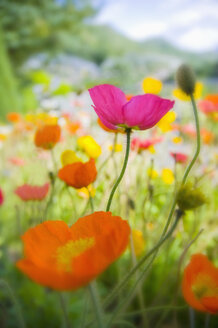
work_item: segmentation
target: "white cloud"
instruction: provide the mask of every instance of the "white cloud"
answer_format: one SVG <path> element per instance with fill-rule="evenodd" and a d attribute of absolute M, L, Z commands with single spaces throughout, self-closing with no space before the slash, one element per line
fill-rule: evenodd
<path fill-rule="evenodd" d="M 203 28 L 197 27 L 199 28 L 194 28 L 185 33 L 178 38 L 176 42 L 179 46 L 194 51 L 206 51 L 213 50 L 215 44 L 218 44 L 218 30 L 215 28 Z"/>
<path fill-rule="evenodd" d="M 138 23 L 132 24 L 126 30 L 126 31 L 130 37 L 136 39 L 141 40 L 139 39 L 144 39 L 157 36 L 164 35 L 167 29 L 167 24 L 163 22 L 157 21 L 152 21 L 148 22 L 149 21 L 145 22 L 137 24 Z"/>

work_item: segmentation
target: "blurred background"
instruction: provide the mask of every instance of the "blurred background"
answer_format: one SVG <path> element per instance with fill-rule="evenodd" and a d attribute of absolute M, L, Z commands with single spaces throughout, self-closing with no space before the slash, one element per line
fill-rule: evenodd
<path fill-rule="evenodd" d="M 89 87 L 102 82 L 115 84 L 129 93 L 141 92 L 141 81 L 146 76 L 152 76 L 160 79 L 169 85 L 173 83 L 175 71 L 181 62 L 191 63 L 201 81 L 205 81 L 211 92 L 217 90 L 218 62 L 218 0 L 169 0 L 163 1 L 117 0 L 0 0 L 0 119 L 4 119 L 6 113 L 13 111 L 24 113 L 35 110 L 38 106 L 45 107 L 62 107 L 66 105 L 60 99 L 74 93 L 80 94 Z"/>

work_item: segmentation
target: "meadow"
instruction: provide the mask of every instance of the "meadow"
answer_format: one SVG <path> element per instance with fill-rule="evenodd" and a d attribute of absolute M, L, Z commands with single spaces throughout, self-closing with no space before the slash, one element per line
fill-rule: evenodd
<path fill-rule="evenodd" d="M 144 95 L 139 98 L 134 94 L 124 94 L 116 87 L 107 84 L 77 93 L 64 89 L 59 91 L 68 109 L 39 108 L 27 113 L 9 112 L 0 126 L 0 287 L 0 327 L 84 327 L 195 327 L 216 328 L 218 323 L 216 314 L 218 310 L 217 248 L 218 178 L 217 172 L 218 156 L 217 146 L 218 96 L 206 85 L 191 80 L 189 68 L 183 84 L 178 77 L 179 85 L 174 88 L 149 77 L 139 82 L 138 94 Z M 43 81 L 38 81 L 42 101 L 49 88 Z M 191 82 L 191 90 L 186 88 Z"/>

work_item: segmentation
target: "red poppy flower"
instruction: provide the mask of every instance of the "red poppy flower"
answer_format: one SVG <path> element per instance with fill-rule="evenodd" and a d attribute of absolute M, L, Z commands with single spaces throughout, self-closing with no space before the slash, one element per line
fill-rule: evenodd
<path fill-rule="evenodd" d="M 188 158 L 188 156 L 186 154 L 178 152 L 171 152 L 170 154 L 174 159 L 177 163 L 186 163 L 186 162 Z"/>
<path fill-rule="evenodd" d="M 154 145 L 162 141 L 164 139 L 160 137 L 161 138 L 154 138 L 142 140 L 138 138 L 133 138 L 131 144 L 131 149 L 133 150 L 137 150 L 138 152 L 142 152 L 140 151 L 145 150 Z"/>
<path fill-rule="evenodd" d="M 182 287 L 183 295 L 187 303 L 194 308 L 201 311 L 208 312 L 214 314 L 218 313 L 218 270 L 208 259 L 204 254 L 200 254 L 193 255 L 189 264 L 185 269 L 182 283 Z"/>
<path fill-rule="evenodd" d="M 205 114 L 216 120 L 218 120 L 218 94 L 210 94 L 206 96 L 204 100 L 200 101 L 198 104 L 201 111 Z"/>
<path fill-rule="evenodd" d="M 68 185 L 75 188 L 79 189 L 83 187 L 87 187 L 90 184 L 95 181 L 97 174 L 97 172 L 94 159 L 90 159 L 89 161 L 85 163 L 79 162 L 72 163 L 65 166 L 61 169 L 60 169 L 58 173 L 58 177 L 62 180 Z"/>
<path fill-rule="evenodd" d="M 22 237 L 24 244 L 24 258 L 17 262 L 17 267 L 30 278 L 39 284 L 58 290 L 75 290 L 87 284 L 101 273 L 124 252 L 128 244 L 130 231 L 127 221 L 122 220 L 119 216 L 112 216 L 110 212 L 96 212 L 92 214 L 81 218 L 69 228 L 65 222 L 61 221 L 47 221 L 28 230 Z"/>
<path fill-rule="evenodd" d="M 3 204 L 4 200 L 3 192 L 1 188 L 0 189 L 0 206 Z"/>
<path fill-rule="evenodd" d="M 36 132 L 35 137 L 35 145 L 44 149 L 52 149 L 55 145 L 60 139 L 61 133 L 61 129 L 59 125 L 44 125 L 44 126 L 39 128 Z"/>
<path fill-rule="evenodd" d="M 41 186 L 36 186 L 25 184 L 16 188 L 15 193 L 18 197 L 20 197 L 23 201 L 27 201 L 36 200 L 36 201 L 43 200 L 46 196 L 49 190 L 49 183 L 47 183 Z"/>

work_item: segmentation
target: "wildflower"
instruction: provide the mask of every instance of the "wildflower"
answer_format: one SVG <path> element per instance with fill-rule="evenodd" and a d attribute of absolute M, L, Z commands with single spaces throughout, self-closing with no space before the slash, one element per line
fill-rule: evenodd
<path fill-rule="evenodd" d="M 177 98 L 183 101 L 190 101 L 190 96 L 185 93 L 180 89 L 176 89 L 173 91 L 173 95 Z M 201 97 L 203 88 L 203 84 L 200 82 L 196 82 L 194 91 L 193 95 L 195 99 L 199 99 Z"/>
<path fill-rule="evenodd" d="M 147 169 L 147 175 L 152 179 L 154 179 L 158 177 L 158 173 L 157 170 L 154 169 L 150 167 Z"/>
<path fill-rule="evenodd" d="M 167 99 L 163 99 L 158 96 L 150 94 L 140 95 L 132 97 L 130 101 L 127 101 L 125 95 L 122 90 L 112 85 L 106 84 L 97 86 L 88 90 L 94 104 L 93 108 L 105 126 L 110 129 L 117 129 L 117 127 L 138 129 L 143 130 L 151 128 L 174 106 L 174 102 Z"/>
<path fill-rule="evenodd" d="M 190 262 L 187 266 L 184 271 L 182 286 L 183 295 L 187 303 L 192 307 L 197 310 L 214 314 L 218 314 L 218 269 L 212 264 L 204 254 L 193 254 Z"/>
<path fill-rule="evenodd" d="M 9 162 L 16 166 L 24 166 L 25 165 L 25 161 L 21 158 L 17 157 L 11 157 L 10 159 L 9 157 Z"/>
<path fill-rule="evenodd" d="M 58 173 L 58 177 L 62 180 L 69 186 L 79 189 L 83 187 L 86 187 L 96 180 L 97 172 L 94 159 L 90 159 L 88 162 L 84 163 L 80 162 L 76 162 L 72 164 L 69 164 L 60 169 Z"/>
<path fill-rule="evenodd" d="M 164 183 L 168 184 L 172 184 L 174 181 L 175 180 L 174 175 L 171 169 L 167 168 L 164 168 L 162 171 L 162 179 L 164 182 Z"/>
<path fill-rule="evenodd" d="M 34 138 L 35 144 L 36 146 L 45 149 L 52 149 L 55 145 L 58 141 L 59 142 L 61 134 L 61 129 L 59 125 L 44 125 L 44 126 L 38 129 L 35 134 L 35 140 Z"/>
<path fill-rule="evenodd" d="M 181 138 L 183 137 L 177 136 L 172 138 L 172 142 L 176 144 L 182 143 L 183 139 Z"/>
<path fill-rule="evenodd" d="M 119 152 L 120 152 L 124 149 L 123 148 L 122 144 L 115 144 L 115 147 L 114 145 L 110 145 L 109 148 L 110 151 Z"/>
<path fill-rule="evenodd" d="M 77 190 L 77 191 L 79 195 L 80 196 L 84 198 L 89 199 L 90 196 L 93 197 L 95 196 L 96 190 L 92 185 L 91 183 L 88 187 L 84 187 L 80 189 Z"/>
<path fill-rule="evenodd" d="M 194 125 L 190 124 L 187 124 L 181 127 L 181 132 L 188 135 L 189 136 L 194 138 L 195 136 L 196 138 L 196 129 Z"/>
<path fill-rule="evenodd" d="M 144 252 L 145 248 L 145 240 L 141 231 L 139 230 L 133 229 L 132 232 L 133 243 L 134 251 L 136 256 L 139 256 Z"/>
<path fill-rule="evenodd" d="M 138 138 L 133 138 L 131 144 L 131 149 L 134 150 L 135 150 L 139 153 L 141 153 L 141 151 L 148 149 L 148 150 L 152 150 L 152 147 L 156 144 L 162 141 L 164 139 L 160 138 L 154 138 L 142 140 Z"/>
<path fill-rule="evenodd" d="M 123 220 L 118 216 L 114 216 L 109 212 L 96 212 L 92 214 L 78 219 L 77 222 L 70 227 L 63 221 L 47 221 L 28 230 L 22 237 L 24 244 L 24 259 L 19 260 L 16 265 L 21 271 L 38 284 L 58 290 L 75 290 L 87 284 L 101 273 L 124 252 L 128 244 L 129 240 L 130 229 L 127 221 Z"/>
<path fill-rule="evenodd" d="M 173 111 L 171 111 L 167 113 L 157 124 L 158 128 L 163 132 L 164 132 L 164 133 L 172 130 L 173 128 L 172 123 L 175 121 L 176 117 L 176 113 Z"/>
<path fill-rule="evenodd" d="M 203 142 L 208 145 L 212 143 L 214 141 L 215 137 L 215 135 L 210 131 L 204 128 L 203 127 L 200 131 Z"/>
<path fill-rule="evenodd" d="M 71 150 L 64 150 L 66 151 L 62 152 L 61 156 L 61 160 L 62 166 L 67 166 L 65 165 L 71 164 L 77 162 L 81 162 L 81 159 L 78 157 L 77 156 L 75 152 Z"/>
<path fill-rule="evenodd" d="M 16 123 L 20 121 L 21 119 L 21 115 L 19 113 L 15 112 L 11 112 L 7 114 L 7 120 L 13 123 Z"/>
<path fill-rule="evenodd" d="M 16 195 L 24 201 L 38 201 L 43 200 L 46 196 L 49 190 L 49 183 L 47 183 L 41 186 L 37 186 L 26 184 L 23 185 L 16 188 L 15 193 Z"/>
<path fill-rule="evenodd" d="M 134 95 L 132 94 L 126 94 L 125 97 L 126 95 L 126 100 L 129 101 L 131 100 Z"/>
<path fill-rule="evenodd" d="M 67 130 L 69 133 L 70 134 L 75 134 L 80 128 L 81 130 L 81 123 L 77 121 L 75 122 L 67 121 L 67 125 L 66 126 Z"/>
<path fill-rule="evenodd" d="M 101 154 L 101 148 L 99 144 L 95 141 L 93 137 L 89 136 L 83 136 L 79 138 L 78 137 L 77 143 L 80 148 L 90 157 L 95 159 L 99 157 Z"/>
<path fill-rule="evenodd" d="M 148 77 L 144 79 L 142 83 L 142 88 L 145 93 L 158 94 L 159 94 L 162 88 L 162 82 L 160 80 L 149 77 Z"/>
<path fill-rule="evenodd" d="M 188 158 L 188 156 L 186 154 L 177 152 L 171 152 L 170 154 L 174 159 L 176 163 L 186 163 Z"/>
<path fill-rule="evenodd" d="M 2 205 L 4 201 L 4 197 L 2 189 L 0 187 L 0 207 Z"/>

